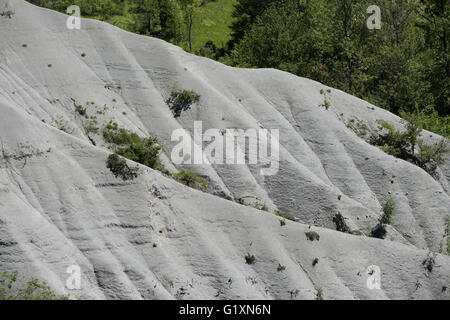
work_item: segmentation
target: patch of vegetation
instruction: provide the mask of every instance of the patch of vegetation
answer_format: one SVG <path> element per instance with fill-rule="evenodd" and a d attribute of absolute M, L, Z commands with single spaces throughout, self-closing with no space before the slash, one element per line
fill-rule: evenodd
<path fill-rule="evenodd" d="M 371 139 L 371 143 L 379 147 L 386 152 L 394 156 L 412 163 L 422 168 L 433 175 L 438 166 L 444 163 L 443 155 L 450 151 L 447 143 L 444 138 L 433 145 L 428 145 L 420 138 L 422 131 L 422 124 L 415 118 L 410 118 L 409 121 L 402 120 L 405 125 L 405 131 L 400 131 L 395 129 L 394 125 L 382 120 L 377 120 L 380 131 L 378 135 L 373 135 Z"/>
<path fill-rule="evenodd" d="M 380 223 L 383 224 L 392 224 L 393 216 L 395 213 L 395 208 L 396 204 L 394 200 L 391 198 L 386 201 L 382 208 L 383 213 L 380 219 Z"/>
<path fill-rule="evenodd" d="M 280 226 L 285 226 L 286 224 L 285 220 L 284 219 L 280 219 L 279 222 L 280 222 Z"/>
<path fill-rule="evenodd" d="M 22 285 L 17 284 L 18 275 L 18 271 L 13 271 L 11 272 L 5 271 L 0 274 L 0 300 L 67 300 L 70 298 L 66 295 L 57 295 L 50 287 L 46 282 L 41 282 L 37 279 L 33 279 L 29 281 Z"/>
<path fill-rule="evenodd" d="M 359 236 L 364 235 L 362 234 L 364 233 L 359 230 L 353 230 L 352 229 L 351 234 Z"/>
<path fill-rule="evenodd" d="M 421 123 L 423 129 L 433 132 L 440 135 L 444 137 L 450 138 L 450 115 L 444 116 L 446 117 L 439 116 L 438 112 L 434 108 L 430 107 L 427 107 L 421 111 L 419 111 L 414 113 L 410 113 L 400 112 L 400 117 L 407 119 L 415 119 L 414 121 Z"/>
<path fill-rule="evenodd" d="M 201 96 L 192 90 L 188 91 L 189 90 L 173 90 L 167 102 L 167 103 L 174 114 L 176 118 L 180 116 L 183 111 L 190 109 L 191 105 L 199 101 Z"/>
<path fill-rule="evenodd" d="M 204 1 L 203 5 L 197 8 L 194 14 L 194 21 L 192 31 L 192 45 L 194 52 L 210 58 L 216 59 L 220 56 L 220 52 L 224 50 L 226 44 L 230 39 L 230 26 L 232 19 L 232 13 L 237 0 L 216 0 L 212 1 Z M 207 50 L 211 47 L 215 49 Z M 208 46 L 206 43 L 212 43 Z"/>
<path fill-rule="evenodd" d="M 324 300 L 323 290 L 322 288 L 318 288 L 317 291 L 315 299 L 318 300 Z"/>
<path fill-rule="evenodd" d="M 72 134 L 74 130 L 73 129 L 69 127 L 68 122 L 61 116 L 57 116 L 56 118 L 52 118 L 51 125 L 66 133 L 71 134 Z"/>
<path fill-rule="evenodd" d="M 313 231 L 307 231 L 309 232 L 305 232 L 305 234 L 308 240 L 313 241 L 317 240 L 318 241 L 320 240 L 320 236 L 317 232 Z"/>
<path fill-rule="evenodd" d="M 245 260 L 247 264 L 251 265 L 255 263 L 256 259 L 257 258 L 253 255 L 250 255 L 249 253 L 245 256 Z"/>
<path fill-rule="evenodd" d="M 447 255 L 450 255 L 450 218 L 449 216 L 446 220 L 446 230 L 445 230 L 447 241 Z"/>
<path fill-rule="evenodd" d="M 286 270 L 286 266 L 279 264 L 277 268 L 278 273 L 279 272 L 283 272 L 282 271 Z"/>
<path fill-rule="evenodd" d="M 422 264 L 423 264 L 427 271 L 431 273 L 432 272 L 434 267 L 436 263 L 435 258 L 436 260 L 436 254 L 434 253 L 429 253 L 427 257 L 423 262 Z"/>
<path fill-rule="evenodd" d="M 154 169 L 159 163 L 159 155 L 161 148 L 161 146 L 157 144 L 157 138 L 153 137 L 141 138 L 135 133 L 125 129 L 118 127 L 117 123 L 109 122 L 103 132 L 103 136 L 105 141 L 114 145 L 115 153 L 126 158 Z"/>
<path fill-rule="evenodd" d="M 75 106 L 75 110 L 79 115 L 83 116 L 86 116 L 87 112 L 86 108 L 81 105 L 77 105 Z"/>
<path fill-rule="evenodd" d="M 348 128 L 354 132 L 357 136 L 363 139 L 367 139 L 370 132 L 369 128 L 365 122 L 355 117 L 352 117 L 349 121 L 345 121 L 341 115 L 341 118 L 344 122 L 347 128 Z"/>
<path fill-rule="evenodd" d="M 178 181 L 192 188 L 207 192 L 208 188 L 208 182 L 203 178 L 190 171 L 188 171 L 184 170 L 180 172 L 172 175 Z"/>
<path fill-rule="evenodd" d="M 327 96 L 327 93 L 322 89 L 320 90 L 320 94 L 324 96 L 324 102 L 321 106 L 325 107 L 327 111 L 331 106 L 331 102 L 328 100 Z M 328 89 L 327 92 L 330 92 Z"/>
<path fill-rule="evenodd" d="M 371 229 L 371 236 L 375 238 L 384 239 L 386 235 L 387 231 L 386 230 L 386 225 L 388 225 L 392 224 L 394 213 L 395 215 L 395 208 L 396 204 L 394 200 L 390 198 L 386 202 L 382 207 L 382 212 L 383 212 L 380 218 L 378 223 L 372 231 Z"/>
<path fill-rule="evenodd" d="M 295 217 L 289 214 L 281 212 L 282 211 L 276 210 L 274 212 L 275 215 L 279 216 L 288 220 L 295 221 L 296 221 Z"/>
<path fill-rule="evenodd" d="M 318 264 L 319 260 L 320 259 L 316 257 L 316 258 L 313 259 L 312 265 L 315 266 Z"/>
<path fill-rule="evenodd" d="M 114 174 L 116 178 L 120 177 L 124 180 L 132 180 L 138 177 L 138 168 L 133 168 L 129 166 L 128 165 L 125 159 L 121 157 L 117 154 L 110 154 L 106 162 L 107 166 L 107 168 Z"/>
<path fill-rule="evenodd" d="M 351 231 L 351 230 L 347 225 L 345 221 L 345 219 L 339 211 L 333 218 L 333 221 L 336 225 L 336 230 L 341 232 L 350 233 Z"/>

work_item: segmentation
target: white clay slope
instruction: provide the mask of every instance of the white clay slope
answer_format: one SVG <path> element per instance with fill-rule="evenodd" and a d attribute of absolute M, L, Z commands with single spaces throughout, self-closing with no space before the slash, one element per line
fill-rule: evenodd
<path fill-rule="evenodd" d="M 389 155 L 367 143 L 345 125 L 353 118 L 375 129 L 375 120 L 381 119 L 400 125 L 399 118 L 364 101 L 316 82 L 276 70 L 235 69 L 188 53 L 161 40 L 133 34 L 95 20 L 82 20 L 82 30 L 67 30 L 67 16 L 18 0 L 13 2 L 15 13 L 12 18 L 0 17 L 0 270 L 20 270 L 22 275 L 44 279 L 59 292 L 87 298 L 143 299 L 313 299 L 318 289 L 322 287 L 325 299 L 449 299 L 450 291 L 442 289 L 450 284 L 450 257 L 437 253 L 435 266 L 430 274 L 422 264 L 431 251 L 439 252 L 444 239 L 446 218 L 450 217 L 450 158 L 440 167 L 437 180 L 418 167 Z M 169 159 L 176 142 L 171 141 L 172 132 L 181 127 L 193 133 L 194 121 L 203 121 L 203 129 L 260 128 L 280 130 L 280 170 L 275 176 L 260 176 L 259 166 L 241 165 L 192 166 L 187 168 L 209 179 L 210 194 L 196 191 L 141 165 L 137 180 L 127 181 L 115 178 L 104 163 L 110 152 L 100 133 L 85 135 L 82 118 L 75 110 L 75 104 L 86 106 L 88 115 L 96 115 L 100 130 L 111 120 L 143 136 L 155 135 L 164 147 L 163 159 L 168 169 L 177 170 Z M 333 217 L 340 211 L 351 229 L 365 233 L 376 225 L 381 213 L 381 206 L 391 197 L 397 202 L 396 215 L 385 240 L 336 232 Z M 194 90 L 201 95 L 200 102 L 175 119 L 166 102 L 173 88 Z M 287 221 L 284 227 L 274 214 L 238 204 L 240 198 L 265 204 L 271 212 L 278 209 L 296 217 L 299 222 Z M 68 291 L 65 287 L 66 267 L 78 264 L 83 272 L 81 291 Z M 367 286 L 367 267 L 378 265 L 382 273 L 382 290 L 370 290 Z M 311 242 L 304 236 L 310 227 L 320 235 L 320 240 Z M 329 90 L 330 110 L 323 108 L 324 96 L 319 92 Z M 441 137 L 424 131 L 426 141 L 437 142 Z M 247 265 L 244 258 L 249 253 L 256 256 L 255 264 Z M 64 132 L 54 127 L 63 124 Z M 317 256 L 319 264 L 311 266 Z M 0 11 L 6 1 L 0 0 Z"/>

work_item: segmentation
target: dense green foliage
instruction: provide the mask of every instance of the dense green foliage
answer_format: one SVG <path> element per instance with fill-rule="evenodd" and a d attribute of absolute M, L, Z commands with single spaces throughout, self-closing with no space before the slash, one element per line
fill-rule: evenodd
<path fill-rule="evenodd" d="M 369 16 L 366 11 L 373 1 L 355 0 L 323 0 L 309 1 L 287 0 L 275 4 L 258 15 L 232 53 L 232 63 L 237 66 L 252 67 L 270 67 L 285 70 L 301 76 L 311 78 L 361 97 L 375 104 L 397 113 L 401 110 L 410 113 L 417 113 L 430 106 L 443 116 L 450 114 L 449 94 L 450 82 L 448 40 L 449 23 L 448 16 L 450 10 L 449 1 L 429 1 L 407 0 L 393 2 L 388 0 L 378 1 L 377 5 L 381 8 L 382 29 L 369 30 L 365 24 Z M 243 4 L 249 1 L 243 0 L 238 2 Z M 235 12 L 240 12 L 239 5 Z"/>
<path fill-rule="evenodd" d="M 102 20 L 129 31 L 160 38 L 178 45 L 192 52 L 205 52 L 206 44 L 209 40 L 217 51 L 217 45 L 223 47 L 230 38 L 230 29 L 228 25 L 235 0 L 28 0 L 29 2 L 65 13 L 69 5 L 76 5 L 80 7 L 82 17 Z"/>
<path fill-rule="evenodd" d="M 57 295 L 45 282 L 41 282 L 37 279 L 33 279 L 21 285 L 18 284 L 18 271 L 13 271 L 11 272 L 5 271 L 0 273 L 0 300 L 67 300 L 69 296 L 63 295 Z"/>

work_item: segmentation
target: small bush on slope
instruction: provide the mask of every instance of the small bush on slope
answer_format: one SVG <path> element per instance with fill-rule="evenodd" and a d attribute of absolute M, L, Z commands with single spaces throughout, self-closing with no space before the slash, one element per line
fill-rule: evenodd
<path fill-rule="evenodd" d="M 203 178 L 191 172 L 185 170 L 175 174 L 164 168 L 163 164 L 159 160 L 159 155 L 161 147 L 157 142 L 157 137 L 140 138 L 137 134 L 123 128 L 119 128 L 116 122 L 109 122 L 103 132 L 103 136 L 105 141 L 114 145 L 115 154 L 109 156 L 107 162 L 107 167 L 114 173 L 116 177 L 120 176 L 123 180 L 131 180 L 137 177 L 138 168 L 131 168 L 127 165 L 125 160 L 120 158 L 120 156 L 139 163 L 157 170 L 192 188 L 206 192 L 208 189 L 208 182 Z"/>
<path fill-rule="evenodd" d="M 207 191 L 208 187 L 208 182 L 203 178 L 191 172 L 187 171 L 181 171 L 181 172 L 174 174 L 173 175 L 174 178 L 190 187 L 200 190 L 205 191 Z"/>
<path fill-rule="evenodd" d="M 107 162 L 107 168 L 114 174 L 116 178 L 119 176 L 124 180 L 132 180 L 138 176 L 138 168 L 132 168 L 127 165 L 126 160 L 120 157 L 120 156 L 116 154 L 112 154 L 108 157 Z"/>
<path fill-rule="evenodd" d="M 9 272 L 5 271 L 5 272 L 0 273 L 0 300 L 67 300 L 69 296 L 60 296 L 54 293 L 50 287 L 44 282 L 39 282 L 39 280 L 35 279 L 29 281 L 25 284 L 21 286 L 16 285 L 18 275 L 18 271 Z"/>
<path fill-rule="evenodd" d="M 161 146 L 157 144 L 157 138 L 153 137 L 143 138 L 139 137 L 136 133 L 131 132 L 123 128 L 118 128 L 117 123 L 109 123 L 103 133 L 105 141 L 116 145 L 115 152 L 119 155 L 131 160 L 152 168 L 155 168 L 159 163 L 159 153 L 161 149 Z"/>
<path fill-rule="evenodd" d="M 386 202 L 383 206 L 382 209 L 383 213 L 380 219 L 380 223 L 383 224 L 392 224 L 392 218 L 395 213 L 395 208 L 396 204 L 394 200 L 390 198 Z"/>

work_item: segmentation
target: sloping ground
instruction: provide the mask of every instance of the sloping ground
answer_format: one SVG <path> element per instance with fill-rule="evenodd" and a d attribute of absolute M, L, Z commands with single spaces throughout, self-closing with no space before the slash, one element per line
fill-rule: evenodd
<path fill-rule="evenodd" d="M 210 60 L 190 55 L 176 47 L 156 39 L 135 35 L 101 22 L 82 20 L 82 30 L 66 30 L 67 16 L 33 6 L 23 1 L 16 1 L 13 18 L 0 17 L 0 133 L 2 153 L 0 159 L 0 270 L 20 269 L 24 274 L 46 280 L 59 291 L 63 291 L 69 265 L 79 264 L 83 272 L 82 290 L 69 293 L 74 296 L 98 298 L 278 298 L 314 298 L 318 289 L 322 287 L 326 299 L 349 298 L 420 298 L 449 299 L 450 291 L 442 289 L 450 284 L 450 257 L 437 254 L 432 273 L 422 265 L 430 250 L 439 251 L 445 232 L 445 219 L 450 215 L 449 158 L 439 171 L 440 178 L 436 180 L 420 168 L 388 155 L 367 143 L 346 127 L 344 119 L 355 118 L 374 128 L 376 118 L 398 124 L 400 119 L 359 99 L 312 81 L 274 70 L 250 70 L 230 68 Z M 130 182 L 115 178 L 104 164 L 109 152 L 100 134 L 85 134 L 82 117 L 74 111 L 77 104 L 85 106 L 89 115 L 95 115 L 100 129 L 111 120 L 143 136 L 156 135 L 164 147 L 166 167 L 174 168 L 169 159 L 175 143 L 170 140 L 173 131 L 182 127 L 192 133 L 195 119 L 203 121 L 203 128 L 280 129 L 280 170 L 275 176 L 262 176 L 257 165 L 194 166 L 190 168 L 210 180 L 210 194 L 196 191 L 167 178 L 157 171 L 141 166 L 139 178 Z M 336 232 L 332 218 L 338 212 L 342 213 L 351 229 L 365 233 L 377 223 L 382 205 L 390 196 L 397 202 L 397 211 L 386 241 Z M 195 90 L 202 96 L 199 103 L 176 119 L 165 102 L 174 88 Z M 272 210 L 279 209 L 296 217 L 298 221 L 281 226 L 277 216 L 236 203 L 242 198 L 250 203 L 252 198 Z M 369 265 L 378 265 L 382 273 L 382 290 L 369 290 L 366 285 Z M 320 241 L 308 241 L 305 234 L 310 228 L 320 234 Z M 330 90 L 331 109 L 325 110 L 322 90 Z M 256 256 L 256 264 L 247 265 L 244 258 L 249 253 Z M 428 140 L 437 141 L 440 137 L 424 132 Z M 317 256 L 319 263 L 313 267 L 312 262 Z M 276 270 L 281 264 L 286 270 Z"/>

